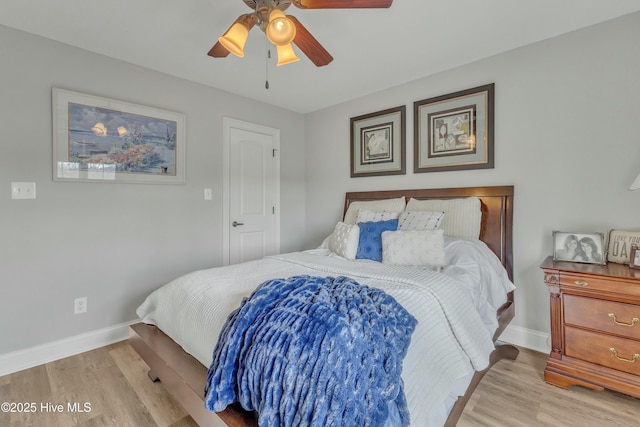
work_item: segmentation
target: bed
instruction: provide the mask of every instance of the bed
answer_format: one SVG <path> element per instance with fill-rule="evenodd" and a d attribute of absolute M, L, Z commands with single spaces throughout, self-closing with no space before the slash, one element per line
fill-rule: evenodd
<path fill-rule="evenodd" d="M 131 326 L 129 340 L 131 344 L 150 368 L 149 375 L 152 380 L 160 380 L 165 387 L 188 412 L 200 426 L 257 426 L 257 413 L 244 411 L 238 404 L 230 405 L 222 411 L 213 413 L 205 409 L 203 391 L 206 385 L 208 367 L 206 349 L 213 345 L 219 331 L 214 331 L 212 341 L 203 347 L 194 348 L 174 329 L 187 328 L 188 322 L 198 322 L 195 318 L 173 322 L 164 320 L 164 325 L 142 312 L 144 321 Z M 439 189 L 426 189 L 350 192 L 345 195 L 345 223 L 354 206 L 369 206 L 369 202 L 396 200 L 419 202 L 476 199 L 479 203 L 480 214 L 477 232 L 481 243 L 501 267 L 508 283 L 513 280 L 512 239 L 513 201 L 514 186 L 495 186 Z M 518 352 L 515 347 L 496 341 L 515 314 L 513 291 L 505 283 L 503 300 L 495 308 L 495 297 L 488 320 L 482 319 L 489 334 L 491 349 L 484 349 L 478 357 L 487 361 L 475 363 L 483 369 L 475 369 L 457 379 L 451 387 L 448 397 L 430 410 L 435 414 L 412 420 L 412 425 L 455 425 L 471 395 L 485 374 L 495 363 L 504 358 L 515 359 Z M 285 271 L 306 273 L 317 257 L 332 252 L 320 247 L 319 252 L 293 254 L 257 261 L 252 268 L 262 274 L 270 269 L 283 269 L 278 263 L 285 262 Z M 231 294 L 240 293 L 229 298 L 238 302 L 247 291 L 240 282 L 236 288 L 232 280 L 234 274 L 250 275 L 235 269 L 244 267 L 220 267 L 227 272 L 226 282 Z M 411 411 L 419 407 L 432 407 L 423 402 L 415 403 L 414 388 L 409 387 L 408 400 L 412 400 Z M 342 273 L 343 259 L 329 259 L 332 273 Z M 362 280 L 381 280 L 380 275 L 387 274 L 372 265 L 364 269 L 378 272 L 376 277 Z M 419 339 L 415 339 L 406 358 L 413 360 L 416 356 L 411 356 L 412 349 L 419 345 Z M 457 248 L 462 243 L 456 238 L 447 240 L 447 244 Z M 206 273 L 197 273 L 189 280 L 195 280 Z M 363 273 L 354 273 L 361 279 L 368 275 Z M 405 378 L 406 383 L 416 382 L 411 378 Z M 402 267 L 392 272 L 400 275 Z M 412 364 L 408 363 L 404 368 L 411 370 Z M 431 270 L 426 270 L 425 275 L 432 275 Z M 171 298 L 180 299 L 179 293 Z M 418 390 L 417 397 L 423 397 Z"/>

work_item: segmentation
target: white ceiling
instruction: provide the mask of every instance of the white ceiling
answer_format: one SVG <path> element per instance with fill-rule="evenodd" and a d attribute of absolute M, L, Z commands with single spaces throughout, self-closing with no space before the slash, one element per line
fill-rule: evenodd
<path fill-rule="evenodd" d="M 389 9 L 302 10 L 292 6 L 285 12 L 297 17 L 303 24 L 334 57 L 334 62 L 318 69 L 298 50 L 301 61 L 280 67 L 275 66 L 275 49 L 267 67 L 265 35 L 258 27 L 254 27 L 245 46 L 245 57 L 210 58 L 206 53 L 239 15 L 251 11 L 242 0 L 0 0 L 0 24 L 18 29 L 155 70 L 302 113 L 310 112 L 515 48 L 640 10 L 640 0 L 395 0 Z M 270 89 L 264 89 L 267 69 Z"/>

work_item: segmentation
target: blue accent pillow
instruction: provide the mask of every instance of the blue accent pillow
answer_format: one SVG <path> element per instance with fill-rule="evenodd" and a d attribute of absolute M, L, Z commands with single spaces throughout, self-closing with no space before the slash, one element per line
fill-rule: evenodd
<path fill-rule="evenodd" d="M 398 227 L 398 219 L 392 219 L 392 220 L 369 222 L 363 222 L 357 223 L 360 229 L 358 249 L 356 255 L 356 259 L 369 259 L 380 262 L 382 261 L 382 245 L 381 234 L 385 231 L 396 231 Z"/>

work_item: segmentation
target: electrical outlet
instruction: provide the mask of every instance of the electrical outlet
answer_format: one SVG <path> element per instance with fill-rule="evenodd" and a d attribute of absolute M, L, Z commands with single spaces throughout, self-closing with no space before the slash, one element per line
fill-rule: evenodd
<path fill-rule="evenodd" d="M 80 298 L 76 298 L 74 302 L 74 314 L 79 314 L 88 312 L 87 311 L 87 297 L 84 297 Z"/>

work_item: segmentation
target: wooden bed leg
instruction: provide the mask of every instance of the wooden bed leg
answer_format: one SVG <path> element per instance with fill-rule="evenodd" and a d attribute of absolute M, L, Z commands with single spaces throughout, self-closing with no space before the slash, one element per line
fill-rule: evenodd
<path fill-rule="evenodd" d="M 519 349 L 510 344 L 500 342 L 496 342 L 495 350 L 491 353 L 490 358 L 489 365 L 484 371 L 476 371 L 465 394 L 465 395 L 459 397 L 452 408 L 444 427 L 455 427 L 468 401 L 485 374 L 499 361 L 503 359 L 508 359 L 515 360 L 519 353 Z"/>
<path fill-rule="evenodd" d="M 511 344 L 500 342 L 496 342 L 496 350 L 498 354 L 496 354 L 496 360 L 492 364 L 502 359 L 516 360 L 519 353 L 519 349 Z"/>
<path fill-rule="evenodd" d="M 160 381 L 160 378 L 151 370 L 149 370 L 147 374 L 149 378 L 150 378 L 152 382 L 156 382 Z"/>

